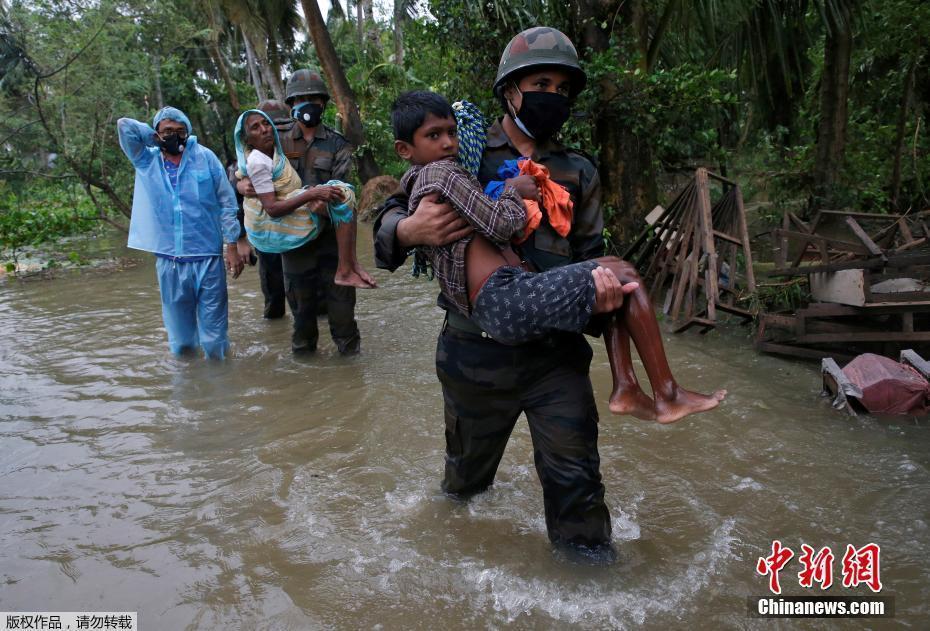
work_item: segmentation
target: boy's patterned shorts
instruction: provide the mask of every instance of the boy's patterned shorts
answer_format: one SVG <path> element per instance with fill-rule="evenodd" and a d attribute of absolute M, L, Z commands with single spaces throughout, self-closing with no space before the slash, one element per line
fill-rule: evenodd
<path fill-rule="evenodd" d="M 493 339 L 504 344 L 517 345 L 543 337 L 555 331 L 582 332 L 591 317 L 595 299 L 595 287 L 592 272 L 599 264 L 595 261 L 585 261 L 537 273 L 529 272 L 517 267 L 501 267 L 491 275 L 476 297 L 471 316 L 472 320 Z"/>

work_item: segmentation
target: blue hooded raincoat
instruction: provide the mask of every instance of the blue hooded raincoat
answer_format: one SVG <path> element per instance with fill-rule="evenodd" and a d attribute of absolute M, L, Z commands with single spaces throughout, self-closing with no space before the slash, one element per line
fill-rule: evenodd
<path fill-rule="evenodd" d="M 120 118 L 117 123 L 121 147 L 136 169 L 135 185 L 128 243 L 128 247 L 171 256 L 206 256 L 222 254 L 223 239 L 231 244 L 237 241 L 240 229 L 236 218 L 237 206 L 235 195 L 221 163 L 212 151 L 199 145 L 186 115 L 172 107 L 165 107 L 156 114 L 153 126 L 165 119 L 179 121 L 187 127 L 189 135 L 179 167 L 177 189 L 173 188 L 163 165 L 161 153 L 154 139 L 155 130 L 152 126 L 127 118 Z"/>
<path fill-rule="evenodd" d="M 128 242 L 129 247 L 154 253 L 159 256 L 156 265 L 162 301 L 163 319 L 168 333 L 170 349 L 176 353 L 201 345 L 208 357 L 222 358 L 228 345 L 227 330 L 227 294 L 224 268 L 221 259 L 224 241 L 234 244 L 240 235 L 235 194 L 218 159 L 212 151 L 198 144 L 189 120 L 180 110 L 166 106 L 157 113 L 151 126 L 129 118 L 120 118 L 117 123 L 120 145 L 136 170 L 134 195 Z M 172 186 L 154 136 L 158 123 L 166 118 L 185 124 L 188 137 L 178 169 L 177 186 Z"/>

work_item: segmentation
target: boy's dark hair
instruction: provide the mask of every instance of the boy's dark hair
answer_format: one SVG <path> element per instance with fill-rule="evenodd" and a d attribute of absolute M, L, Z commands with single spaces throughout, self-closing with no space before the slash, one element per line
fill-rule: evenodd
<path fill-rule="evenodd" d="M 395 139 L 410 143 L 412 143 L 415 131 L 422 125 L 429 113 L 441 118 L 454 117 L 454 113 L 450 104 L 443 96 L 431 91 L 409 91 L 399 95 L 392 105 L 391 118 Z"/>

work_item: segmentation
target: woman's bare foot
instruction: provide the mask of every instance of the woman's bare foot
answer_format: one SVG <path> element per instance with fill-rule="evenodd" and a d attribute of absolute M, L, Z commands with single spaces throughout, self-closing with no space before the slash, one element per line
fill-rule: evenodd
<path fill-rule="evenodd" d="M 337 269 L 334 280 L 335 284 L 345 286 L 349 286 L 364 289 L 373 288 L 377 288 L 377 283 L 363 267 L 358 266 L 345 270 L 341 269 Z"/>
<path fill-rule="evenodd" d="M 657 422 L 665 424 L 672 423 L 688 415 L 709 410 L 717 407 L 727 394 L 727 390 L 719 390 L 709 395 L 692 392 L 678 387 L 673 397 L 666 400 L 656 399 L 655 409 Z"/>
<path fill-rule="evenodd" d="M 647 420 L 656 420 L 655 402 L 637 385 L 634 387 L 627 386 L 614 391 L 609 400 L 609 408 L 612 413 L 623 415 L 628 414 L 640 419 Z"/>

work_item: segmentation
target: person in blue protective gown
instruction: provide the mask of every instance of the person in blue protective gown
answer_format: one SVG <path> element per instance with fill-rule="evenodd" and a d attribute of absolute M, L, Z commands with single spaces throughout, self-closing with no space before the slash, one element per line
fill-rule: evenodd
<path fill-rule="evenodd" d="M 228 244 L 225 254 L 226 269 L 237 278 L 249 257 L 250 247 L 244 236 L 240 238 L 236 198 L 222 165 L 212 151 L 198 144 L 187 116 L 177 108 L 164 107 L 155 115 L 152 126 L 129 118 L 120 118 L 117 123 L 120 145 L 135 168 L 136 174 L 128 247 L 154 253 L 162 304 L 162 313 L 171 351 L 176 354 L 202 347 L 207 358 L 223 359 L 228 347 L 228 296 L 223 261 L 223 242 Z"/>

